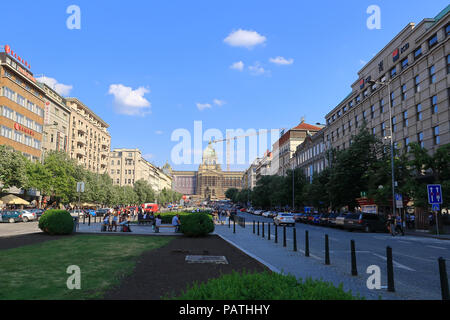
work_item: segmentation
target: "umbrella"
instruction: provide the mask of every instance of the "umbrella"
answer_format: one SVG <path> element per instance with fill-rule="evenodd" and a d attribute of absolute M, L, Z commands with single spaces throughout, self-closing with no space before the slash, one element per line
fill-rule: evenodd
<path fill-rule="evenodd" d="M 0 199 L 4 204 L 13 205 L 27 205 L 31 204 L 27 201 L 21 198 L 11 194 L 6 196 L 5 196 Z"/>

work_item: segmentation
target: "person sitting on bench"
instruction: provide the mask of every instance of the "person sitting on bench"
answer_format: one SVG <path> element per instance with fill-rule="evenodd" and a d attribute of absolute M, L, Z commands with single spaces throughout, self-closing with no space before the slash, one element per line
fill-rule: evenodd
<path fill-rule="evenodd" d="M 121 221 L 120 224 L 122 232 L 131 232 L 130 225 L 129 226 L 130 221 L 130 217 L 128 217 L 128 218 L 124 216 L 123 219 L 122 223 Z"/>
<path fill-rule="evenodd" d="M 161 225 L 161 220 L 162 220 L 160 215 L 158 215 L 155 220 L 155 226 L 154 231 L 155 233 L 159 233 L 159 228 Z"/>
<path fill-rule="evenodd" d="M 181 223 L 180 222 L 179 218 L 179 214 L 177 214 L 173 217 L 172 221 L 172 225 L 175 226 L 175 232 L 179 232 L 180 230 Z"/>
<path fill-rule="evenodd" d="M 107 231 L 108 227 L 109 229 L 110 224 L 109 219 L 110 219 L 110 215 L 111 214 L 107 213 L 104 218 L 103 220 L 102 227 L 102 231 Z"/>

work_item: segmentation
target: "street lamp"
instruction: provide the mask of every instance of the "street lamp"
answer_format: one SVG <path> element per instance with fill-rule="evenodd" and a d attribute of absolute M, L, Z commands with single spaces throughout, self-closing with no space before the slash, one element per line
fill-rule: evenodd
<path fill-rule="evenodd" d="M 389 111 L 389 116 L 390 122 L 389 126 L 390 130 L 390 138 L 391 160 L 391 167 L 392 189 L 392 197 L 393 213 L 395 217 L 396 212 L 396 208 L 395 187 L 395 181 L 394 160 L 394 143 L 393 138 L 392 119 L 392 115 L 391 94 L 391 87 L 390 87 L 392 80 L 385 82 L 371 80 L 370 79 L 369 84 L 374 85 L 379 85 L 381 86 L 386 85 L 388 89 Z"/>

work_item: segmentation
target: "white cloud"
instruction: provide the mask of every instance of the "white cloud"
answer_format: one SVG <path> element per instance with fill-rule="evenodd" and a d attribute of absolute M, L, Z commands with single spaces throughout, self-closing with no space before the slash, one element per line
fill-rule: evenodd
<path fill-rule="evenodd" d="M 249 70 L 252 75 L 261 75 L 268 72 L 258 63 L 260 62 L 257 62 L 253 65 L 248 67 Z"/>
<path fill-rule="evenodd" d="M 222 100 L 216 99 L 215 100 L 214 98 L 213 103 L 218 106 L 224 106 L 222 105 L 226 104 L 226 102 Z"/>
<path fill-rule="evenodd" d="M 47 85 L 54 90 L 59 94 L 63 96 L 68 96 L 73 88 L 73 86 L 71 85 L 66 85 L 58 82 L 56 79 L 48 77 L 43 76 L 36 79 L 38 81 Z"/>
<path fill-rule="evenodd" d="M 293 64 L 294 60 L 293 59 L 289 59 L 289 60 L 283 57 L 279 56 L 275 58 L 271 58 L 268 60 L 272 63 L 280 65 L 289 65 Z"/>
<path fill-rule="evenodd" d="M 201 111 L 203 111 L 203 110 L 212 108 L 212 105 L 208 103 L 203 103 L 205 104 L 199 103 L 196 104 L 198 109 Z"/>
<path fill-rule="evenodd" d="M 231 65 L 230 68 L 233 69 L 240 71 L 243 71 L 244 67 L 244 63 L 241 61 L 237 62 L 236 62 Z"/>
<path fill-rule="evenodd" d="M 250 49 L 257 45 L 262 44 L 266 41 L 266 37 L 261 35 L 255 31 L 246 30 L 238 29 L 240 30 L 234 31 L 227 36 L 224 40 L 224 42 L 231 46 L 236 47 L 245 47 Z"/>
<path fill-rule="evenodd" d="M 163 131 L 159 130 L 155 131 L 155 134 L 160 135 L 164 134 L 163 133 Z"/>
<path fill-rule="evenodd" d="M 125 86 L 121 84 L 112 84 L 109 88 L 109 92 L 107 93 L 114 95 L 114 99 L 117 112 L 121 114 L 132 115 L 144 115 L 150 112 L 151 103 L 143 96 L 151 91 L 143 87 L 139 87 L 138 89 L 134 90 L 130 87 Z"/>

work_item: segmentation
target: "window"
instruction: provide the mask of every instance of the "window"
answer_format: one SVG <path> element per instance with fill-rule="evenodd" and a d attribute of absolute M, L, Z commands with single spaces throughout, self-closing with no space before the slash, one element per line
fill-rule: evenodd
<path fill-rule="evenodd" d="M 445 29 L 446 29 L 446 35 L 449 36 L 450 34 L 450 24 L 448 24 Z"/>
<path fill-rule="evenodd" d="M 370 109 L 371 109 L 371 119 L 375 118 L 374 117 L 375 111 L 375 107 L 373 104 Z"/>
<path fill-rule="evenodd" d="M 357 114 L 355 117 L 355 127 L 358 128 L 358 123 L 359 117 Z"/>
<path fill-rule="evenodd" d="M 403 113 L 403 125 L 405 128 L 408 127 L 408 113 L 409 112 L 405 111 Z"/>
<path fill-rule="evenodd" d="M 448 55 L 447 58 L 447 72 L 449 75 L 450 71 L 450 55 Z"/>
<path fill-rule="evenodd" d="M 23 143 L 23 134 L 19 132 L 15 131 L 14 134 L 14 139 L 16 142 Z"/>
<path fill-rule="evenodd" d="M 41 148 L 41 142 L 39 140 L 33 139 L 33 147 L 36 149 L 40 150 Z"/>
<path fill-rule="evenodd" d="M 439 130 L 439 126 L 437 126 L 433 128 L 434 144 L 436 145 L 440 144 L 440 137 Z"/>
<path fill-rule="evenodd" d="M 351 131 L 352 123 L 351 119 L 350 121 L 349 119 L 348 126 L 349 131 Z"/>
<path fill-rule="evenodd" d="M 1 136 L 6 137 L 4 138 L 12 139 L 12 129 L 9 128 L 4 126 L 1 126 L 1 133 L 0 131 Z"/>
<path fill-rule="evenodd" d="M 376 129 L 374 126 L 372 129 L 372 134 L 375 135 L 376 133 Z"/>
<path fill-rule="evenodd" d="M 391 97 L 390 95 L 391 103 L 391 107 L 394 107 L 395 105 L 395 93 L 393 92 L 391 92 Z"/>
<path fill-rule="evenodd" d="M 397 130 L 397 120 L 395 115 L 392 119 L 392 128 L 393 132 L 396 132 Z"/>
<path fill-rule="evenodd" d="M 431 84 L 435 83 L 436 79 L 435 71 L 435 67 L 434 65 L 429 68 L 430 82 Z"/>
<path fill-rule="evenodd" d="M 408 67 L 408 58 L 406 58 L 401 62 L 402 70 L 403 70 Z"/>
<path fill-rule="evenodd" d="M 408 152 L 410 151 L 410 147 L 409 145 L 410 141 L 409 138 L 405 138 L 404 141 L 404 143 L 405 151 Z"/>
<path fill-rule="evenodd" d="M 414 78 L 415 86 L 415 91 L 416 93 L 420 92 L 421 88 L 420 90 L 420 77 L 419 75 Z"/>
<path fill-rule="evenodd" d="M 422 56 L 422 48 L 420 47 L 418 48 L 414 51 L 414 56 L 415 60 L 416 60 Z"/>
<path fill-rule="evenodd" d="M 25 125 L 25 117 L 22 115 L 18 113 L 16 113 L 16 122 L 17 122 L 22 125 Z"/>
<path fill-rule="evenodd" d="M 343 108 L 343 113 L 345 113 L 348 109 L 347 105 L 346 107 L 345 105 Z"/>
<path fill-rule="evenodd" d="M 396 67 L 393 67 L 390 72 L 391 78 L 395 77 L 397 74 L 397 72 Z"/>
<path fill-rule="evenodd" d="M 384 99 L 381 99 L 380 102 L 380 113 L 383 113 L 384 111 Z"/>
<path fill-rule="evenodd" d="M 384 121 L 381 125 L 381 136 L 384 137 L 386 136 L 386 126 Z"/>
<path fill-rule="evenodd" d="M 423 136 L 423 132 L 419 132 L 417 136 L 417 140 L 421 147 L 422 148 L 424 147 Z"/>
<path fill-rule="evenodd" d="M 341 111 L 340 109 L 337 113 L 337 114 L 338 119 L 341 115 Z"/>
<path fill-rule="evenodd" d="M 17 103 L 22 106 L 25 107 L 25 98 L 22 96 L 18 94 L 17 95 Z"/>
<path fill-rule="evenodd" d="M 416 115 L 417 121 L 421 121 L 422 119 L 422 108 L 421 104 L 418 104 L 416 107 Z"/>
<path fill-rule="evenodd" d="M 3 116 L 12 120 L 14 120 L 14 111 L 11 109 L 5 106 L 3 106 L 2 109 L 2 113 L 1 113 Z"/>
<path fill-rule="evenodd" d="M 114 160 L 112 160 L 111 163 L 111 165 L 114 165 Z"/>
<path fill-rule="evenodd" d="M 7 87 L 3 87 L 3 95 L 9 99 L 15 101 L 15 92 L 10 89 Z"/>
<path fill-rule="evenodd" d="M 368 95 L 368 89 L 366 89 L 363 93 L 363 97 L 366 98 Z"/>
<path fill-rule="evenodd" d="M 363 119 L 365 122 L 366 118 L 367 112 L 364 110 L 363 113 Z"/>
<path fill-rule="evenodd" d="M 402 100 L 406 100 L 407 96 L 406 91 L 407 91 L 407 87 L 405 83 L 404 86 L 403 84 L 401 88 L 402 94 Z"/>
<path fill-rule="evenodd" d="M 431 103 L 432 113 L 434 114 L 438 113 L 437 97 L 436 95 L 432 97 L 431 98 Z"/>
<path fill-rule="evenodd" d="M 436 45 L 438 41 L 437 38 L 437 34 L 433 35 L 428 41 L 428 45 L 430 49 L 431 48 Z"/>
<path fill-rule="evenodd" d="M 357 105 L 359 102 L 360 104 L 361 99 L 360 95 L 358 95 L 355 100 Z"/>

